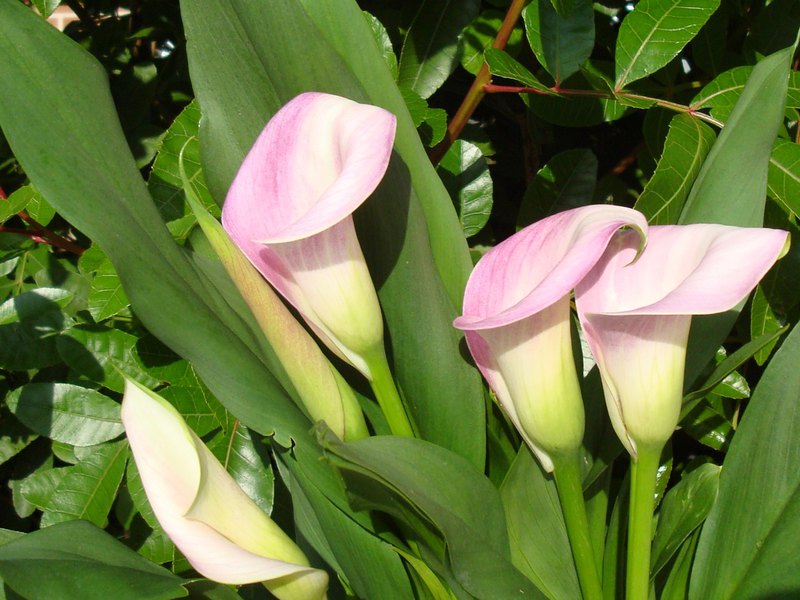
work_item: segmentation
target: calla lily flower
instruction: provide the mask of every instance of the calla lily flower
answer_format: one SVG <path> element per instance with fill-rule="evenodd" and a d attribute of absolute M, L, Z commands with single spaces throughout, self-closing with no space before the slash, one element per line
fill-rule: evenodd
<path fill-rule="evenodd" d="M 136 383 L 127 379 L 122 407 L 122 419 L 142 483 L 155 516 L 167 534 L 196 570 L 209 579 L 228 584 L 262 582 L 280 600 L 325 599 L 328 580 L 327 572 L 310 567 L 302 551 L 241 489 L 171 405 L 157 395 Z"/>
<path fill-rule="evenodd" d="M 640 213 L 631 209 L 606 205 L 594 205 L 563 212 L 544 219 L 522 230 L 487 253 L 476 266 L 466 286 L 463 315 L 455 320 L 454 326 L 465 331 L 469 348 L 478 367 L 495 393 L 501 406 L 546 470 L 553 471 L 553 456 L 573 452 L 581 446 L 584 430 L 584 415 L 579 383 L 571 350 L 569 300 L 572 289 L 592 269 L 617 231 L 624 226 L 634 227 L 633 237 L 637 238 L 647 230 L 646 220 Z"/>
<path fill-rule="evenodd" d="M 352 214 L 373 192 L 384 175 L 390 159 L 396 124 L 395 116 L 381 108 L 322 93 L 304 93 L 291 100 L 271 119 L 246 157 L 227 195 L 222 214 L 223 225 L 231 237 L 253 264 L 280 294 L 295 307 L 318 336 L 331 350 L 371 379 L 369 363 L 377 356 L 383 356 L 383 321 L 376 293 L 355 232 Z"/>
<path fill-rule="evenodd" d="M 719 313 L 733 308 L 747 296 L 771 267 L 788 250 L 788 233 L 779 230 L 731 227 L 711 224 L 650 227 L 646 249 L 636 261 L 638 237 L 631 232 L 621 232 L 611 243 L 593 271 L 576 286 L 576 302 L 580 321 L 601 373 L 609 415 L 618 437 L 633 457 L 643 448 L 660 450 L 677 426 L 681 407 L 684 369 L 691 315 Z"/>

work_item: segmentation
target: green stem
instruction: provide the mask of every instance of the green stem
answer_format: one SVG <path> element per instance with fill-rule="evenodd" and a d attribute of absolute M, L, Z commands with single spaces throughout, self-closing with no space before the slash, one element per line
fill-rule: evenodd
<path fill-rule="evenodd" d="M 564 516 L 573 556 L 584 600 L 602 600 L 603 596 L 592 544 L 589 529 L 581 482 L 580 463 L 580 455 L 579 451 L 560 457 L 553 457 L 554 465 L 554 476 Z"/>
<path fill-rule="evenodd" d="M 385 417 L 393 435 L 415 437 L 414 429 L 400 397 L 387 361 L 383 350 L 367 363 L 372 377 L 370 383 L 379 405 Z"/>
<path fill-rule="evenodd" d="M 660 448 L 646 447 L 637 447 L 638 456 L 631 466 L 627 560 L 626 600 L 649 600 L 652 527 L 657 470 L 660 462 Z"/>

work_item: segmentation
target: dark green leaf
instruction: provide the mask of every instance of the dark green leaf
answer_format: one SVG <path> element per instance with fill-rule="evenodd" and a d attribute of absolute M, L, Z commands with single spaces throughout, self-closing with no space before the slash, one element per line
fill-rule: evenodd
<path fill-rule="evenodd" d="M 696 530 L 680 548 L 673 562 L 665 581 L 659 597 L 662 600 L 686 600 L 689 593 L 689 584 L 694 556 L 699 538 L 700 531 Z"/>
<path fill-rule="evenodd" d="M 800 357 L 800 328 L 795 327 L 773 359 L 758 384 L 724 461 L 718 500 L 708 516 L 700 538 L 691 581 L 689 597 L 693 600 L 720 599 L 788 598 L 800 593 L 800 556 L 795 551 L 795 542 L 800 532 L 800 471 L 791 467 L 800 461 L 800 404 L 786 400 L 800 396 L 800 371 L 796 368 Z"/>
<path fill-rule="evenodd" d="M 59 314 L 61 309 L 69 303 L 74 295 L 67 290 L 56 288 L 38 288 L 9 299 L 0 304 L 0 326 L 20 322 L 30 322 L 36 324 L 37 329 L 44 330 L 58 331 L 63 325 L 63 319 Z"/>
<path fill-rule="evenodd" d="M 682 113 L 672 119 L 662 155 L 655 172 L 646 185 L 634 207 L 646 216 L 650 224 L 657 225 L 675 224 L 679 218 L 685 200 L 716 137 L 714 131 L 698 119 Z"/>
<path fill-rule="evenodd" d="M 500 488 L 501 496 L 507 517 L 512 561 L 514 565 L 543 591 L 548 598 L 562 600 L 580 598 L 581 594 L 557 491 L 553 479 L 544 472 L 524 443 Z"/>
<path fill-rule="evenodd" d="M 576 0 L 568 17 L 560 17 L 549 0 L 534 0 L 522 13 L 529 42 L 538 60 L 553 78 L 558 85 L 567 78 L 578 71 L 580 66 L 589 58 L 594 46 L 594 12 L 590 0 Z"/>
<path fill-rule="evenodd" d="M 489 9 L 481 12 L 463 32 L 461 39 L 461 63 L 464 69 L 476 76 L 484 63 L 484 52 L 491 48 L 498 33 L 505 16 L 501 11 Z M 515 57 L 519 52 L 523 35 L 521 27 L 514 27 L 505 46 L 505 51 Z"/>
<path fill-rule="evenodd" d="M 635 81 L 647 76 L 665 66 L 678 55 L 687 43 L 692 40 L 719 5 L 719 0 L 642 0 L 635 5 L 634 10 L 622 21 L 616 45 L 616 80 L 615 89 L 620 90 Z"/>
<path fill-rule="evenodd" d="M 692 57 L 697 65 L 711 76 L 715 76 L 722 70 L 729 24 L 729 10 L 727 4 L 722 3 L 718 9 L 709 19 L 691 43 Z"/>
<path fill-rule="evenodd" d="M 540 90 L 548 94 L 552 93 L 545 85 L 538 81 L 534 75 L 525 67 L 514 59 L 508 54 L 502 50 L 494 48 L 490 48 L 485 51 L 484 56 L 492 75 L 506 78 L 521 82 L 524 86 Z"/>
<path fill-rule="evenodd" d="M 458 208 L 459 218 L 466 238 L 474 235 L 482 229 L 488 220 L 491 213 L 493 198 L 493 185 L 487 162 L 478 148 L 468 142 L 457 139 L 440 162 L 438 169 L 445 185 Z"/>
<path fill-rule="evenodd" d="M 369 493 L 368 504 L 375 504 L 378 491 L 373 485 L 382 486 L 388 505 L 397 505 L 392 498 L 398 497 L 440 530 L 447 543 L 450 564 L 456 578 L 466 591 L 480 598 L 543 597 L 537 588 L 512 566 L 503 508 L 496 490 L 482 473 L 459 456 L 445 449 L 421 440 L 391 436 L 380 436 L 344 444 L 329 435 L 323 441 L 332 461 L 350 483 Z"/>
<path fill-rule="evenodd" d="M 123 429 L 120 419 L 120 405 L 109 398 L 93 390 L 73 385 L 61 383 L 32 383 L 20 387 L 9 393 L 6 399 L 6 404 L 19 420 L 35 432 L 53 439 L 78 446 L 89 446 L 110 440 L 122 433 Z"/>
<path fill-rule="evenodd" d="M 64 469 L 66 473 L 59 483 L 45 508 L 40 525 L 44 527 L 60 522 L 80 519 L 89 521 L 101 528 L 107 524 L 107 518 L 117 494 L 117 490 L 122 479 L 129 453 L 126 440 L 104 444 L 91 448 L 78 464 Z"/>
<path fill-rule="evenodd" d="M 683 208 L 679 223 L 717 223 L 739 226 L 759 226 L 763 225 L 768 165 L 772 147 L 783 118 L 789 66 L 795 48 L 790 47 L 763 60 L 755 67 L 734 110 L 704 163 Z M 687 357 L 686 381 L 691 383 L 723 341 L 738 314 L 738 309 L 719 315 L 693 318 Z"/>
<path fill-rule="evenodd" d="M 658 525 L 653 542 L 651 558 L 651 575 L 658 573 L 679 548 L 684 541 L 704 520 L 716 500 L 719 486 L 720 466 L 708 463 L 699 467 L 687 475 L 667 493 L 661 504 L 658 516 Z"/>
<path fill-rule="evenodd" d="M 768 193 L 774 199 L 790 214 L 796 216 L 800 215 L 800 145 L 778 137 L 773 147 L 768 170 Z"/>
<path fill-rule="evenodd" d="M 0 466 L 4 463 L 15 456 L 35 440 L 38 436 L 22 425 L 18 420 L 11 416 L 4 407 L 0 409 Z"/>
<path fill-rule="evenodd" d="M 455 68 L 459 61 L 459 39 L 461 32 L 477 15 L 480 4 L 479 0 L 423 0 L 417 13 L 406 34 L 399 60 L 398 85 L 412 89 L 424 98 L 430 97 L 441 85 Z"/>
<path fill-rule="evenodd" d="M 537 174 L 526 191 L 522 201 L 517 221 L 517 230 L 554 213 L 586 205 L 592 202 L 597 177 L 598 161 L 590 149 L 577 149 L 563 152 L 553 157 Z"/>
<path fill-rule="evenodd" d="M 61 0 L 33 0 L 33 4 L 41 15 L 45 18 L 48 18 L 53 12 L 61 3 Z"/>
<path fill-rule="evenodd" d="M 393 49 L 393 45 L 386 29 L 380 21 L 373 15 L 365 11 L 364 15 L 372 31 L 376 42 L 380 50 L 393 77 L 398 78 L 398 61 Z"/>
<path fill-rule="evenodd" d="M 167 600 L 188 595 L 181 586 L 182 580 L 166 570 L 141 557 L 106 533 L 83 520 L 56 525 L 27 535 L 0 547 L 0 575 L 9 587 L 29 600 L 50 600 L 76 598 L 87 600 L 106 600 L 110 597 L 120 600 Z"/>

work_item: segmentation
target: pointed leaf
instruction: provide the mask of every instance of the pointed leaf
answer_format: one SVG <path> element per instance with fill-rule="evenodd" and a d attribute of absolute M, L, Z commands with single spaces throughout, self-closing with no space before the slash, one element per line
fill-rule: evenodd
<path fill-rule="evenodd" d="M 456 140 L 440 162 L 438 169 L 446 186 L 458 208 L 459 218 L 466 238 L 479 232 L 487 222 L 491 214 L 493 186 L 487 162 L 480 150 L 474 145 L 462 140 Z"/>
<path fill-rule="evenodd" d="M 650 224 L 657 225 L 675 224 L 679 218 L 685 200 L 715 139 L 714 131 L 698 119 L 682 114 L 674 117 L 671 122 L 663 153 L 655 171 L 637 200 L 635 208 L 645 214 Z"/>
<path fill-rule="evenodd" d="M 768 170 L 768 193 L 774 199 L 790 214 L 796 217 L 800 214 L 800 145 L 778 137 L 773 147 Z"/>
<path fill-rule="evenodd" d="M 522 83 L 524 86 L 540 90 L 549 94 L 553 93 L 543 84 L 524 66 L 502 50 L 495 48 L 488 48 L 484 53 L 484 57 L 492 75 L 511 79 Z"/>
<path fill-rule="evenodd" d="M 800 531 L 800 471 L 785 467 L 800 462 L 800 403 L 785 401 L 800 396 L 800 373 L 796 367 L 800 358 L 800 328 L 795 327 L 773 359 L 761 379 L 726 456 L 720 481 L 719 497 L 703 528 L 694 565 L 689 596 L 692 600 L 711 598 L 742 600 L 795 595 L 800 589 L 800 556 L 793 550 Z"/>
<path fill-rule="evenodd" d="M 654 72 L 668 64 L 700 30 L 719 5 L 719 0 L 642 0 L 636 4 L 634 9 L 622 22 L 617 40 L 616 51 L 616 89 L 621 90 L 629 84 Z"/>
<path fill-rule="evenodd" d="M 575 0 L 571 13 L 566 17 L 559 16 L 550 0 L 534 0 L 522 13 L 529 43 L 539 61 L 553 78 L 557 85 L 579 70 L 579 68 L 590 56 L 594 46 L 595 29 L 592 3 L 588 0 Z"/>
<path fill-rule="evenodd" d="M 460 51 L 459 38 L 462 30 L 477 16 L 480 3 L 476 0 L 423 0 L 417 13 L 406 34 L 399 61 L 398 84 L 402 87 L 408 87 L 424 98 L 430 97 L 443 83 L 458 64 Z"/>

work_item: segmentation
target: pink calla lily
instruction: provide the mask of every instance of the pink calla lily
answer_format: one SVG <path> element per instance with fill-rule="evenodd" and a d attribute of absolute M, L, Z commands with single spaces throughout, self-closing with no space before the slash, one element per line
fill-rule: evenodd
<path fill-rule="evenodd" d="M 647 230 L 646 220 L 639 212 L 621 207 L 594 205 L 563 212 L 544 219 L 522 230 L 487 253 L 476 266 L 466 286 L 463 315 L 453 322 L 456 327 L 466 331 L 466 338 L 474 360 L 496 395 L 499 403 L 548 472 L 554 468 L 551 454 L 570 452 L 580 447 L 584 428 L 584 417 L 579 385 L 571 350 L 569 297 L 573 288 L 594 266 L 617 231 L 626 225 L 638 229 L 630 234 L 637 239 Z"/>
<path fill-rule="evenodd" d="M 610 244 L 601 260 L 576 288 L 576 302 L 580 321 L 601 373 L 609 413 L 617 435 L 633 457 L 637 456 L 637 445 L 660 449 L 672 434 L 677 424 L 681 407 L 684 367 L 691 315 L 719 313 L 733 308 L 749 294 L 759 281 L 788 248 L 788 234 L 783 231 L 767 229 L 749 229 L 709 224 L 680 226 L 654 226 L 649 229 L 647 248 L 636 260 L 638 237 L 630 232 L 623 232 Z"/>
<path fill-rule="evenodd" d="M 310 567 L 302 551 L 241 489 L 171 405 L 152 392 L 128 379 L 122 406 L 122 419 L 142 483 L 153 511 L 163 529 L 196 570 L 208 578 L 226 584 L 262 583 L 280 600 L 325 599 L 328 580 L 327 572 Z"/>
<path fill-rule="evenodd" d="M 396 124 L 395 116 L 381 108 L 322 93 L 304 93 L 291 100 L 271 119 L 246 157 L 228 193 L 222 215 L 223 225 L 234 241 L 275 289 L 295 307 L 318 336 L 331 350 L 370 378 L 369 357 L 375 353 L 383 354 L 383 323 L 379 303 L 354 228 L 352 214 L 370 195 L 382 179 L 390 159 Z"/>

